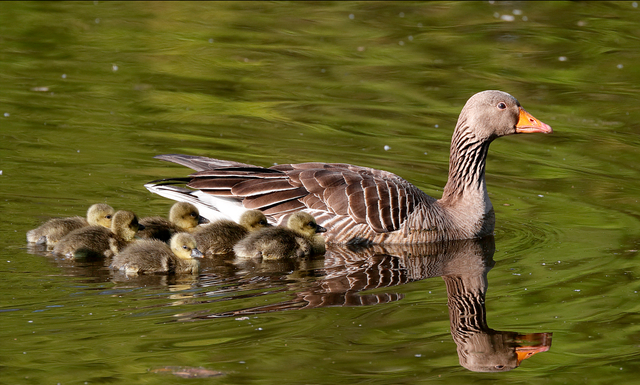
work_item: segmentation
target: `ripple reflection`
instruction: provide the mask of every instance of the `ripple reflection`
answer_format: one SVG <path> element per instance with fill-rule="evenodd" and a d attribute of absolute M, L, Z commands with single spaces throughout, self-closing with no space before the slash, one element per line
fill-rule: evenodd
<path fill-rule="evenodd" d="M 487 274 L 495 264 L 493 257 L 496 245 L 492 236 L 481 240 L 470 240 L 435 244 L 379 246 L 356 250 L 333 245 L 328 247 L 320 279 L 310 281 L 294 294 L 292 299 L 272 304 L 212 314 L 194 313 L 180 315 L 180 321 L 211 319 L 222 317 L 237 317 L 277 311 L 335 306 L 366 306 L 398 301 L 404 297 L 399 293 L 361 293 L 369 289 L 390 288 L 404 283 L 442 276 L 446 286 L 452 338 L 457 346 L 460 364 L 471 371 L 484 372 L 509 371 L 519 366 L 523 360 L 537 353 L 548 351 L 551 345 L 552 333 L 531 333 L 527 334 L 490 329 L 486 320 L 485 295 L 488 287 Z M 262 289 L 243 296 L 258 296 L 274 292 Z M 209 291 L 208 295 L 216 296 L 221 294 Z M 218 298 L 205 302 L 215 302 L 223 299 Z"/>

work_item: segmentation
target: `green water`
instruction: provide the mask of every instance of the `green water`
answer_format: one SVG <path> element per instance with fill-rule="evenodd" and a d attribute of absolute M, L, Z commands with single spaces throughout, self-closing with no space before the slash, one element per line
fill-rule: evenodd
<path fill-rule="evenodd" d="M 636 261 L 640 244 L 640 118 L 638 86 L 640 82 L 640 10 L 636 2 L 603 2 L 271 3 L 20 2 L 0 4 L 0 311 L 0 384 L 193 383 L 307 383 L 318 384 L 473 383 L 632 384 L 640 368 L 640 270 Z M 501 138 L 492 144 L 487 165 L 487 183 L 496 214 L 495 253 L 486 257 L 496 263 L 487 275 L 486 321 L 491 330 L 554 334 L 550 349 L 525 360 L 519 368 L 503 373 L 476 373 L 461 366 L 451 328 L 445 280 L 416 273 L 405 264 L 430 262 L 408 258 L 402 249 L 378 267 L 378 256 L 363 253 L 340 259 L 345 250 L 303 266 L 237 266 L 209 261 L 198 278 L 151 277 L 126 281 L 99 265 L 82 265 L 58 260 L 26 248 L 25 232 L 52 217 L 82 215 L 91 203 L 102 202 L 143 215 L 166 215 L 172 202 L 149 193 L 142 185 L 154 179 L 187 175 L 187 168 L 152 159 L 156 154 L 177 153 L 207 156 L 261 165 L 310 161 L 343 162 L 384 169 L 401 175 L 437 198 L 446 182 L 449 142 L 459 111 L 468 97 L 483 89 L 501 89 L 514 95 L 531 114 L 554 127 L 554 134 Z M 202 379 L 180 377 L 176 366 L 192 374 L 198 367 L 223 374 Z M 379 279 L 358 287 L 372 272 L 402 277 L 395 280 Z"/>

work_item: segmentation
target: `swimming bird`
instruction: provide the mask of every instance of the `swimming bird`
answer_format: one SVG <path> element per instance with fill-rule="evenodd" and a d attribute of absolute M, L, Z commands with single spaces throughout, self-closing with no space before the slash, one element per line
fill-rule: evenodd
<path fill-rule="evenodd" d="M 62 218 L 52 218 L 37 228 L 27 232 L 27 241 L 32 243 L 41 244 L 46 244 L 49 246 L 56 244 L 59 240 L 71 231 L 90 225 L 99 225 L 110 229 L 114 209 L 110 206 L 106 204 L 93 204 L 88 209 L 86 219 L 78 216 Z"/>
<path fill-rule="evenodd" d="M 141 218 L 140 223 L 144 226 L 144 230 L 138 232 L 138 237 L 145 239 L 158 239 L 164 242 L 168 242 L 175 233 L 182 232 L 192 232 L 201 224 L 209 221 L 200 215 L 198 209 L 192 204 L 184 202 L 177 202 L 170 208 L 169 220 L 158 216 Z"/>
<path fill-rule="evenodd" d="M 486 158 L 490 143 L 500 136 L 527 133 L 552 133 L 552 128 L 526 112 L 514 97 L 502 91 L 489 90 L 475 94 L 467 101 L 460 114 L 451 142 L 448 180 L 440 200 L 430 197 L 408 181 L 390 172 L 340 163 L 317 163 L 281 164 L 266 168 L 238 162 L 178 154 L 160 155 L 155 158 L 184 165 L 197 171 L 188 177 L 159 180 L 144 185 L 152 192 L 174 200 L 192 202 L 207 219 L 222 216 L 236 218 L 247 209 L 258 209 L 264 212 L 271 223 L 281 223 L 287 213 L 303 210 L 313 215 L 319 224 L 329 229 L 325 236 L 327 243 L 366 244 L 406 244 L 477 238 L 494 233 L 495 214 L 487 192 L 485 177 Z M 185 182 L 187 188 L 175 186 Z"/>
<path fill-rule="evenodd" d="M 271 226 L 262 212 L 258 210 L 248 210 L 241 215 L 238 223 L 231 220 L 221 219 L 207 225 L 199 227 L 193 234 L 200 250 L 206 255 L 227 254 L 233 252 L 233 247 L 237 243 L 251 232 Z"/>
<path fill-rule="evenodd" d="M 299 211 L 289 216 L 287 223 L 287 228 L 281 227 L 276 227 L 266 228 L 252 233 L 240 241 L 233 249 L 236 255 L 240 258 L 255 258 L 262 257 L 263 260 L 274 260 L 300 258 L 308 257 L 324 253 L 325 249 L 324 240 L 318 233 L 326 232 L 325 228 L 317 224 L 313 216 L 303 211 Z"/>
<path fill-rule="evenodd" d="M 149 239 L 136 241 L 131 244 L 114 257 L 110 266 L 112 269 L 121 270 L 128 274 L 159 273 L 197 274 L 199 270 L 199 262 L 196 258 L 202 258 L 203 255 L 197 247 L 196 239 L 189 233 L 182 232 L 174 235 L 170 241 L 170 246 L 159 240 L 153 240 Z"/>
<path fill-rule="evenodd" d="M 53 248 L 53 253 L 62 255 L 68 258 L 73 258 L 110 257 L 116 254 L 130 242 L 132 241 L 139 229 L 145 228 L 138 223 L 138 218 L 132 211 L 117 211 L 113 217 L 110 229 L 100 226 L 88 226 L 72 231 L 61 239 Z"/>

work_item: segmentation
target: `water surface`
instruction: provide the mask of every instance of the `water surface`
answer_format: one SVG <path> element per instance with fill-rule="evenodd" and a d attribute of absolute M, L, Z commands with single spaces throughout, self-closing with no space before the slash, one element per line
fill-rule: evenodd
<path fill-rule="evenodd" d="M 639 292 L 637 258 L 640 242 L 639 179 L 640 112 L 638 108 L 640 13 L 636 2 L 232 3 L 21 2 L 0 4 L 0 200 L 1 338 L 0 361 L 3 384 L 161 383 L 453 383 L 635 383 L 640 364 Z M 438 198 L 446 181 L 449 142 L 458 114 L 468 96 L 485 89 L 501 89 L 514 95 L 531 114 L 554 127 L 554 134 L 501 138 L 492 144 L 487 165 L 487 182 L 497 218 L 494 244 L 481 249 L 476 271 L 420 269 L 436 260 L 452 261 L 461 254 L 421 251 L 420 258 L 407 256 L 407 250 L 331 251 L 325 259 L 289 266 L 237 266 L 223 262 L 207 262 L 200 277 L 149 277 L 134 280 L 116 276 L 99 264 L 74 263 L 53 258 L 26 247 L 25 232 L 51 217 L 82 215 L 91 203 L 102 202 L 143 215 L 166 215 L 172 202 L 147 192 L 143 184 L 154 179 L 187 175 L 187 168 L 152 159 L 156 154 L 187 153 L 268 166 L 275 163 L 317 161 L 350 163 L 393 171 Z M 520 335 L 553 333 L 550 349 L 532 356 L 512 371 L 481 374 L 461 365 L 455 318 L 450 316 L 453 276 L 475 282 L 468 292 L 481 291 L 483 273 L 486 277 L 486 301 L 477 300 L 480 337 L 509 331 Z"/>

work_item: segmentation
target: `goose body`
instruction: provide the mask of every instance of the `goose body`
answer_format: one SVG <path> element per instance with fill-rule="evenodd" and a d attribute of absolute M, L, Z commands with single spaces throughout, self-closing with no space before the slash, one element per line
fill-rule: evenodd
<path fill-rule="evenodd" d="M 27 241 L 32 243 L 43 244 L 50 246 L 54 245 L 67 234 L 77 229 L 92 225 L 102 226 L 106 228 L 110 228 L 114 209 L 110 206 L 106 204 L 94 204 L 88 208 L 86 219 L 78 216 L 63 218 L 52 218 L 37 228 L 27 232 Z"/>
<path fill-rule="evenodd" d="M 325 249 L 323 238 L 318 234 L 327 231 L 324 227 L 317 225 L 316 221 L 310 214 L 300 211 L 288 217 L 287 228 L 281 227 L 266 228 L 252 233 L 238 243 L 233 249 L 237 256 L 244 259 L 261 257 L 264 260 L 274 260 L 304 258 L 324 253 Z"/>
<path fill-rule="evenodd" d="M 202 254 L 197 247 L 197 243 L 193 236 L 187 233 L 177 233 L 170 239 L 170 246 L 159 240 L 140 240 L 131 244 L 115 256 L 110 266 L 112 269 L 121 270 L 128 274 L 161 273 L 194 274 L 198 273 L 199 269 L 199 262 L 196 258 L 201 258 Z"/>
<path fill-rule="evenodd" d="M 133 212 L 127 211 L 119 211 L 114 214 L 110 230 L 102 226 L 88 226 L 72 231 L 61 239 L 53 248 L 53 253 L 62 255 L 68 258 L 99 257 L 110 257 L 116 254 L 130 242 L 133 240 L 139 228 L 143 228 L 138 222 L 138 218 Z"/>
<path fill-rule="evenodd" d="M 141 218 L 140 222 L 145 228 L 137 234 L 139 237 L 145 239 L 157 239 L 167 243 L 175 233 L 182 232 L 191 232 L 195 231 L 199 224 L 208 222 L 209 221 L 200 216 L 197 207 L 192 204 L 185 202 L 177 202 L 170 208 L 169 220 L 158 216 Z"/>
<path fill-rule="evenodd" d="M 266 217 L 260 210 L 248 210 L 241 215 L 238 223 L 231 220 L 221 219 L 207 225 L 199 227 L 193 234 L 199 248 L 203 254 L 208 255 L 227 254 L 233 252 L 233 247 L 251 232 L 271 226 L 268 222 Z"/>
<path fill-rule="evenodd" d="M 198 207 L 203 216 L 210 218 L 223 217 L 236 219 L 247 209 L 261 209 L 272 223 L 281 223 L 290 212 L 303 210 L 314 216 L 319 224 L 328 229 L 325 238 L 328 243 L 373 244 L 396 243 L 407 244 L 478 238 L 492 233 L 495 225 L 494 211 L 488 196 L 485 180 L 486 157 L 490 143 L 498 137 L 522 133 L 552 133 L 552 128 L 526 112 L 515 98 L 505 92 L 492 90 L 478 93 L 472 96 L 463 107 L 452 137 L 448 180 L 441 199 L 430 197 L 408 181 L 390 172 L 340 163 L 309 163 L 277 165 L 267 168 L 237 162 L 177 154 L 160 155 L 156 158 L 184 165 L 196 171 L 188 177 L 154 181 L 145 185 L 150 191 L 174 200 L 190 202 Z M 187 188 L 175 185 L 185 183 Z"/>

